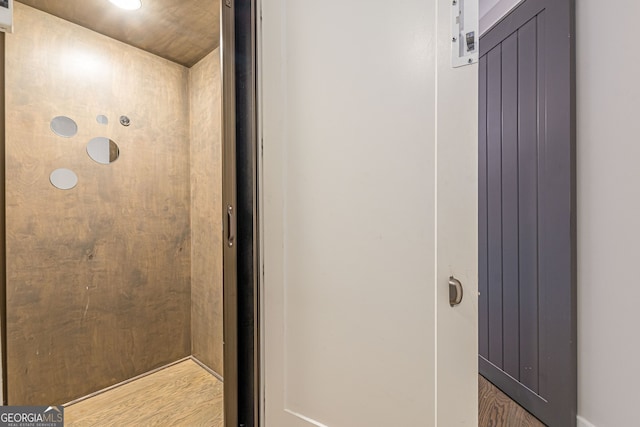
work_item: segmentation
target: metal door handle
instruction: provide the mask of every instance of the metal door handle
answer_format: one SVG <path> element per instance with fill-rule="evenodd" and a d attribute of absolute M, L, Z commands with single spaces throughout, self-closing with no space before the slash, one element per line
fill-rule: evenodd
<path fill-rule="evenodd" d="M 453 307 L 460 304 L 463 298 L 463 288 L 461 282 L 457 279 L 455 277 L 451 276 L 449 280 L 449 294 L 450 306 Z"/>
<path fill-rule="evenodd" d="M 235 242 L 236 224 L 236 220 L 233 208 L 231 205 L 228 205 L 227 210 L 227 243 L 229 247 L 233 247 Z"/>

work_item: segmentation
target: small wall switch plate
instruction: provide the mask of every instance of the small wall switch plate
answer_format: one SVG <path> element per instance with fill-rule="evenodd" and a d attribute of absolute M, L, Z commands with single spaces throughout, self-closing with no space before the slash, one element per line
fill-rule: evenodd
<path fill-rule="evenodd" d="M 472 64 L 477 62 L 479 57 L 479 21 L 478 10 L 479 12 L 478 0 L 451 0 L 452 34 L 451 38 L 452 48 L 452 67 L 459 67 Z"/>

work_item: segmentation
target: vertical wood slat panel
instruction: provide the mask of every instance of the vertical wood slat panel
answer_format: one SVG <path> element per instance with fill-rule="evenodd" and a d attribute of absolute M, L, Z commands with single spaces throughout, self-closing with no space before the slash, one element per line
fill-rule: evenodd
<path fill-rule="evenodd" d="M 574 0 L 525 0 L 498 24 L 481 37 L 481 55 L 486 58 L 487 104 L 487 157 L 485 161 L 487 183 L 487 245 L 479 248 L 487 250 L 488 278 L 489 359 L 479 355 L 480 372 L 547 425 L 575 426 L 577 401 L 576 368 L 575 197 L 575 115 Z M 514 35 L 517 39 L 517 115 L 511 105 L 511 46 Z M 514 125 L 517 132 L 517 162 L 515 179 L 508 178 L 513 174 L 511 137 Z M 514 235 L 512 196 L 514 185 L 517 190 L 517 236 Z M 496 89 L 494 72 L 500 77 L 501 103 L 495 101 Z M 517 294 L 518 318 L 513 321 L 513 299 Z M 496 163 L 497 144 L 501 146 L 501 164 Z M 512 371 L 518 352 L 520 359 L 517 373 Z M 519 336 L 516 342 L 512 328 L 516 320 Z M 503 346 L 501 355 L 493 348 L 500 340 Z M 502 139 L 496 139 L 494 126 L 500 128 Z M 517 271 L 517 290 L 510 286 Z M 502 260 L 495 257 L 500 241 Z M 498 120 L 495 110 L 499 105 L 502 121 Z M 495 208 L 499 201 L 501 209 L 497 217 Z M 499 261 L 502 271 L 502 275 L 496 274 Z M 504 322 L 496 326 L 499 314 Z M 516 252 L 510 247 L 515 241 L 517 246 Z M 498 69 L 495 58 L 502 60 Z M 502 301 L 495 295 L 501 291 Z"/>
<path fill-rule="evenodd" d="M 488 194 L 487 201 L 488 223 L 488 267 L 489 335 L 489 356 L 492 363 L 502 368 L 503 364 L 503 310 L 502 287 L 502 179 L 501 175 L 502 155 L 501 127 L 502 120 L 501 101 L 501 86 L 502 82 L 501 71 L 501 47 L 499 45 L 487 55 L 487 72 L 488 76 L 487 85 L 487 176 Z"/>
<path fill-rule="evenodd" d="M 517 115 L 518 93 L 518 38 L 516 32 L 502 42 L 502 165 L 502 253 L 503 323 L 503 370 L 514 378 L 519 379 L 519 276 L 518 259 L 519 255 L 518 244 L 519 224 L 518 215 L 518 126 Z"/>
<path fill-rule="evenodd" d="M 487 230 L 487 56 L 482 56 L 479 61 L 479 181 L 478 196 L 479 204 L 479 225 L 478 229 L 479 233 L 478 237 L 479 249 L 478 253 L 479 281 L 479 354 L 488 360 L 489 358 L 488 283 Z"/>
<path fill-rule="evenodd" d="M 554 191 L 545 182 L 550 174 L 547 170 L 547 139 L 546 116 L 547 112 L 546 95 L 547 87 L 545 74 L 547 68 L 546 59 L 548 47 L 546 45 L 546 12 L 542 11 L 536 18 L 536 26 L 537 84 L 538 166 L 538 284 L 538 337 L 543 335 L 544 339 L 538 339 L 538 395 L 546 396 L 548 376 L 540 375 L 544 373 L 553 372 L 551 368 L 553 363 L 547 355 L 553 354 L 547 348 L 548 337 L 551 336 L 550 331 L 544 329 L 544 323 L 540 314 L 543 309 L 550 305 L 546 300 L 545 290 L 550 290 L 548 285 L 556 280 L 549 276 L 550 266 L 553 262 L 547 263 L 544 257 L 554 257 L 559 248 L 545 240 L 553 241 L 553 227 L 548 222 L 557 221 L 557 217 L 547 215 L 553 208 L 552 204 Z M 545 286 L 540 286 L 541 282 Z"/>
<path fill-rule="evenodd" d="M 518 83 L 519 98 L 518 103 L 519 143 L 519 248 L 520 254 L 519 263 L 520 273 L 520 382 L 533 391 L 538 392 L 538 228 L 538 161 L 537 142 L 538 138 L 537 65 L 537 43 L 536 18 L 525 25 L 519 30 Z"/>

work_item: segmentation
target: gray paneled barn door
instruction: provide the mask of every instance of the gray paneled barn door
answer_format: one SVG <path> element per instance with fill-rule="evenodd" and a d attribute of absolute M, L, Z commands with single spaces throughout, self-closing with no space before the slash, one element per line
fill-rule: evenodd
<path fill-rule="evenodd" d="M 526 0 L 481 38 L 479 101 L 479 363 L 480 373 L 549 426 L 576 426 L 576 301 L 575 242 L 575 93 L 573 0 Z"/>

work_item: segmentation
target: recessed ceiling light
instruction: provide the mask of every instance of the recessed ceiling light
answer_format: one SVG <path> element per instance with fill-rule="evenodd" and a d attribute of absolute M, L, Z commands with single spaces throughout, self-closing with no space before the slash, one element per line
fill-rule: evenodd
<path fill-rule="evenodd" d="M 127 10 L 136 10 L 141 8 L 142 4 L 141 5 L 141 0 L 110 0 L 111 3 L 119 7 L 120 8 Z"/>

